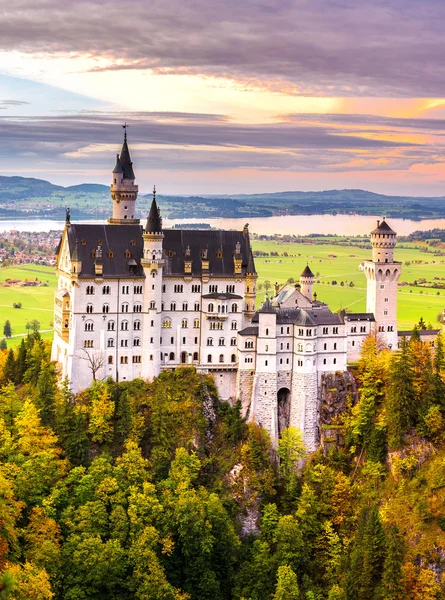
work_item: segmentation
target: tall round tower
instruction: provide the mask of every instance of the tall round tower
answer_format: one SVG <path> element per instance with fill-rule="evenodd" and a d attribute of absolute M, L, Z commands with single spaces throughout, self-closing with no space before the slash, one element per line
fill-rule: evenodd
<path fill-rule="evenodd" d="M 314 280 L 314 276 L 311 270 L 308 265 L 307 265 L 303 271 L 300 276 L 300 290 L 303 295 L 310 300 L 312 300 L 312 292 Z"/>
<path fill-rule="evenodd" d="M 124 141 L 120 155 L 116 155 L 116 164 L 113 170 L 112 177 L 112 183 L 110 187 L 111 195 L 113 202 L 113 212 L 112 217 L 108 219 L 108 223 L 117 225 L 122 224 L 139 224 L 139 219 L 135 218 L 136 201 L 138 193 L 138 186 L 134 184 L 135 176 L 127 142 L 127 126 L 125 125 Z"/>
<path fill-rule="evenodd" d="M 372 260 L 364 262 L 364 269 L 367 280 L 367 313 L 374 313 L 376 332 L 378 337 L 387 347 L 395 349 L 397 345 L 397 283 L 401 273 L 402 262 L 394 261 L 394 251 L 397 235 L 383 218 L 383 221 L 377 221 L 377 227 L 371 232 Z"/>

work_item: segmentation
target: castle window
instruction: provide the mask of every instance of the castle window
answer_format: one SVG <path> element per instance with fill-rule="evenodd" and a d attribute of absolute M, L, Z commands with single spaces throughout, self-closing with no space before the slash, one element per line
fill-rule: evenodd
<path fill-rule="evenodd" d="M 270 335 L 269 334 L 269 330 L 270 329 L 266 328 L 265 333 L 266 336 Z"/>
<path fill-rule="evenodd" d="M 129 287 L 128 285 L 124 285 L 121 290 L 122 292 L 122 294 L 129 294 Z"/>
<path fill-rule="evenodd" d="M 126 250 L 125 255 L 125 256 L 127 259 L 131 258 L 131 254 L 129 250 Z M 126 219 L 126 216 L 125 217 Z"/>
<path fill-rule="evenodd" d="M 170 319 L 164 319 L 162 322 L 162 328 L 171 328 L 172 323 Z"/>
<path fill-rule="evenodd" d="M 90 285 L 86 287 L 86 295 L 94 295 L 94 286 Z"/>
<path fill-rule="evenodd" d="M 183 311 L 187 311 L 188 309 L 188 303 L 183 303 L 182 308 Z"/>
<path fill-rule="evenodd" d="M 183 291 L 183 285 L 174 285 L 174 293 L 182 293 Z"/>
<path fill-rule="evenodd" d="M 224 363 L 224 356 L 225 355 L 221 354 L 219 356 L 219 361 L 220 363 Z"/>
<path fill-rule="evenodd" d="M 298 329 L 298 334 L 299 336 L 303 336 L 304 334 L 304 330 L 301 328 Z"/>
<path fill-rule="evenodd" d="M 198 356 L 198 352 L 194 352 L 193 355 L 193 361 L 197 361 L 199 360 Z"/>
<path fill-rule="evenodd" d="M 226 292 L 229 293 L 235 293 L 235 285 L 227 285 L 226 288 Z"/>
<path fill-rule="evenodd" d="M 102 310 L 103 313 L 108 313 L 109 311 L 109 306 L 108 304 L 104 304 Z"/>
<path fill-rule="evenodd" d="M 283 343 L 280 344 L 280 349 L 283 350 Z"/>
<path fill-rule="evenodd" d="M 93 250 L 91 253 L 92 258 L 96 258 L 96 250 Z"/>
<path fill-rule="evenodd" d="M 138 303 L 133 306 L 133 312 L 139 313 L 142 312 L 142 305 L 139 303 Z"/>
<path fill-rule="evenodd" d="M 188 323 L 187 319 L 183 319 L 182 322 L 181 327 L 184 328 L 188 328 Z"/>
<path fill-rule="evenodd" d="M 85 340 L 84 343 L 84 348 L 93 348 L 94 346 L 93 340 Z"/>
<path fill-rule="evenodd" d="M 303 346 L 300 342 L 300 344 L 298 344 L 298 352 L 303 352 Z"/>
<path fill-rule="evenodd" d="M 387 316 L 388 314 L 388 310 L 385 309 L 384 312 L 384 316 Z"/>
<path fill-rule="evenodd" d="M 289 335 L 290 331 L 290 329 L 288 326 L 287 328 L 287 332 Z"/>
<path fill-rule="evenodd" d="M 174 344 L 174 337 L 171 337 L 170 339 L 170 343 L 173 344 Z"/>
<path fill-rule="evenodd" d="M 247 363 L 253 363 L 253 357 L 247 356 L 249 357 L 246 357 L 244 362 Z"/>
<path fill-rule="evenodd" d="M 115 329 L 115 322 L 113 321 L 109 321 L 107 325 L 108 332 L 109 331 L 114 331 Z"/>
<path fill-rule="evenodd" d="M 333 359 L 333 364 L 336 364 L 336 358 Z"/>
<path fill-rule="evenodd" d="M 121 307 L 121 312 L 124 313 L 128 313 L 129 305 L 128 303 L 123 303 Z"/>
<path fill-rule="evenodd" d="M 166 291 L 166 286 L 164 283 L 162 286 L 162 292 L 165 293 Z"/>
<path fill-rule="evenodd" d="M 133 346 L 140 346 L 140 338 L 134 338 L 133 342 Z"/>
<path fill-rule="evenodd" d="M 132 246 L 136 246 L 136 240 L 131 240 L 131 244 Z M 133 216 L 132 217 L 133 219 Z"/>
<path fill-rule="evenodd" d="M 380 284 L 380 288 L 381 290 L 385 289 L 385 285 L 384 284 Z"/>
<path fill-rule="evenodd" d="M 245 343 L 245 349 L 252 349 L 254 346 L 254 344 L 252 340 L 246 340 Z"/>
<path fill-rule="evenodd" d="M 388 327 L 388 332 L 393 332 L 393 326 L 391 325 L 389 326 Z"/>
<path fill-rule="evenodd" d="M 183 351 L 182 353 L 181 351 L 181 363 L 184 364 L 187 362 L 187 352 Z"/>
<path fill-rule="evenodd" d="M 209 285 L 209 293 L 217 293 L 218 291 L 218 285 Z"/>
<path fill-rule="evenodd" d="M 94 325 L 93 321 L 87 321 L 85 324 L 85 331 L 94 331 Z"/>
<path fill-rule="evenodd" d="M 324 343 L 324 345 L 323 349 L 326 350 L 327 350 L 327 343 Z"/>
<path fill-rule="evenodd" d="M 209 337 L 211 338 L 207 338 L 207 346 L 212 346 L 213 344 L 213 338 Z"/>
<path fill-rule="evenodd" d="M 207 357 L 207 361 L 208 363 L 212 363 L 212 355 L 209 354 Z"/>
<path fill-rule="evenodd" d="M 303 362 L 302 360 L 298 360 L 297 364 L 299 364 L 297 365 L 301 367 L 303 366 Z"/>
<path fill-rule="evenodd" d="M 174 303 L 171 303 L 170 308 L 171 311 L 175 311 L 176 309 L 176 303 L 172 302 Z"/>
<path fill-rule="evenodd" d="M 114 339 L 110 338 L 111 339 L 108 339 L 107 343 L 107 347 L 114 347 Z"/>
<path fill-rule="evenodd" d="M 192 285 L 192 293 L 200 293 L 201 289 L 201 286 L 199 285 Z"/>
<path fill-rule="evenodd" d="M 199 328 L 200 327 L 200 323 L 198 319 L 195 319 L 193 323 L 193 327 L 195 328 Z"/>
<path fill-rule="evenodd" d="M 233 330 L 237 330 L 237 323 L 236 321 L 232 321 L 231 325 L 231 329 Z"/>
<path fill-rule="evenodd" d="M 124 339 L 126 340 L 121 340 L 121 347 L 128 347 L 128 340 Z"/>
<path fill-rule="evenodd" d="M 219 338 L 219 346 L 224 346 L 225 344 L 225 339 L 223 338 Z"/>
<path fill-rule="evenodd" d="M 265 360 L 265 365 L 267 368 L 268 364 L 268 360 Z"/>
<path fill-rule="evenodd" d="M 333 327 L 333 334 L 338 334 L 338 327 Z"/>
<path fill-rule="evenodd" d="M 210 303 L 208 307 L 208 312 L 214 312 L 214 307 L 213 303 Z"/>
<path fill-rule="evenodd" d="M 174 254 L 172 250 L 169 250 L 167 254 L 168 254 L 168 258 L 169 256 L 170 258 L 174 256 Z"/>
<path fill-rule="evenodd" d="M 122 321 L 121 324 L 121 330 L 123 331 L 127 331 L 128 329 L 128 321 Z"/>
<path fill-rule="evenodd" d="M 329 333 L 329 328 L 327 327 L 323 327 L 323 334 L 325 335 Z"/>
<path fill-rule="evenodd" d="M 93 312 L 93 306 L 92 304 L 88 304 L 86 307 L 86 312 L 89 314 Z"/>
<path fill-rule="evenodd" d="M 289 364 L 289 358 L 286 359 L 286 364 Z"/>
<path fill-rule="evenodd" d="M 222 258 L 223 256 L 223 255 L 221 251 L 218 251 L 217 254 L 217 258 Z"/>
<path fill-rule="evenodd" d="M 103 294 L 105 295 L 109 295 L 110 293 L 110 286 L 106 285 L 108 286 L 103 286 L 102 291 Z"/>
<path fill-rule="evenodd" d="M 231 356 L 231 362 L 234 363 L 236 362 L 236 356 L 237 355 L 233 354 Z"/>
<path fill-rule="evenodd" d="M 136 330 L 140 330 L 141 328 L 141 321 L 137 320 L 135 322 L 134 320 L 133 329 Z"/>
<path fill-rule="evenodd" d="M 384 326 L 380 325 L 382 326 L 379 326 L 378 331 L 380 332 L 384 332 Z"/>
<path fill-rule="evenodd" d="M 334 345 L 333 349 L 336 350 L 337 350 L 337 343 L 334 343 Z"/>
<path fill-rule="evenodd" d="M 155 309 L 155 301 L 154 300 L 150 301 L 150 303 L 149 308 L 151 309 Z"/>
<path fill-rule="evenodd" d="M 356 333 L 357 329 L 357 327 L 355 326 L 351 328 L 351 333 Z"/>
<path fill-rule="evenodd" d="M 283 360 L 281 357 L 280 362 L 280 364 L 283 364 Z"/>
<path fill-rule="evenodd" d="M 81 242 L 81 243 L 84 247 L 86 245 L 86 241 L 84 238 Z"/>
<path fill-rule="evenodd" d="M 236 338 L 232 337 L 230 343 L 231 346 L 236 346 Z"/>
<path fill-rule="evenodd" d="M 306 335 L 309 336 L 313 335 L 312 334 L 312 330 L 311 329 L 307 329 L 306 331 Z"/>
<path fill-rule="evenodd" d="M 287 349 L 290 349 L 290 345 L 291 344 L 287 343 Z"/>
<path fill-rule="evenodd" d="M 108 363 L 109 365 L 113 364 L 113 356 L 109 355 L 108 358 Z"/>
<path fill-rule="evenodd" d="M 171 352 L 169 355 L 169 360 L 175 361 L 173 360 L 175 360 L 175 356 L 174 352 Z"/>
<path fill-rule="evenodd" d="M 132 362 L 136 364 L 141 363 L 141 357 L 140 355 L 136 355 L 132 357 Z M 151 354 L 150 359 L 151 361 L 153 358 Z"/>
<path fill-rule="evenodd" d="M 326 365 L 327 360 L 325 357 L 323 360 L 323 364 Z"/>
<path fill-rule="evenodd" d="M 142 294 L 142 285 L 137 285 L 139 286 L 134 286 L 134 294 Z"/>
<path fill-rule="evenodd" d="M 128 356 L 121 356 L 120 359 L 120 364 L 128 364 Z"/>
<path fill-rule="evenodd" d="M 362 326 L 361 325 L 360 330 L 361 333 L 365 333 L 366 331 L 366 326 Z"/>

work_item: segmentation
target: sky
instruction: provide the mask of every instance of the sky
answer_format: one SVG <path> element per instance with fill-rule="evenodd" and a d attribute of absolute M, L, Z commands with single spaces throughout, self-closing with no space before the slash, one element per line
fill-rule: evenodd
<path fill-rule="evenodd" d="M 0 8 L 0 174 L 36 177 L 64 185 L 91 182 L 109 184 L 116 154 L 122 144 L 122 123 L 129 123 L 128 136 L 139 189 L 149 192 L 155 183 L 159 194 L 223 194 L 355 188 L 390 194 L 445 196 L 445 3 L 441 0 L 138 0 L 16 0 Z"/>

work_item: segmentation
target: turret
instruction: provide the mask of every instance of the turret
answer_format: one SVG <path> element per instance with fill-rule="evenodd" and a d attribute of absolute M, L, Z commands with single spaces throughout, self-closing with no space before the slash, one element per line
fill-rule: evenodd
<path fill-rule="evenodd" d="M 245 281 L 245 292 L 244 296 L 245 300 L 245 316 L 250 321 L 255 313 L 256 295 L 256 284 L 258 276 L 255 269 L 254 260 L 249 241 L 249 235 L 248 224 L 245 224 L 243 231 L 243 236 L 247 239 L 249 251 Z"/>
<path fill-rule="evenodd" d="M 308 265 L 307 265 L 303 271 L 300 276 L 300 290 L 303 295 L 310 300 L 312 300 L 312 291 L 314 280 L 314 276 L 311 270 Z"/>
<path fill-rule="evenodd" d="M 113 216 L 107 220 L 109 224 L 139 224 L 139 219 L 135 218 L 136 201 L 138 193 L 138 186 L 134 183 L 135 177 L 127 141 L 127 125 L 124 125 L 124 140 L 121 153 L 116 155 L 116 163 L 112 173 L 112 183 L 110 187 L 111 195 L 113 202 Z"/>
<path fill-rule="evenodd" d="M 394 258 L 394 250 L 396 243 L 396 234 L 386 222 L 385 218 L 381 221 L 377 220 L 377 228 L 371 231 L 372 259 L 373 262 L 382 263 L 392 263 Z"/>

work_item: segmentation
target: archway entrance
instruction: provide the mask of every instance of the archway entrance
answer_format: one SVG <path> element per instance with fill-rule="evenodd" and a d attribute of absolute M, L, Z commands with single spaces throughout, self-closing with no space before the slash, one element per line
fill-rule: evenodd
<path fill-rule="evenodd" d="M 281 388 L 278 392 L 277 396 L 278 412 L 278 433 L 280 434 L 285 428 L 289 427 L 290 421 L 290 390 L 287 388 Z"/>

